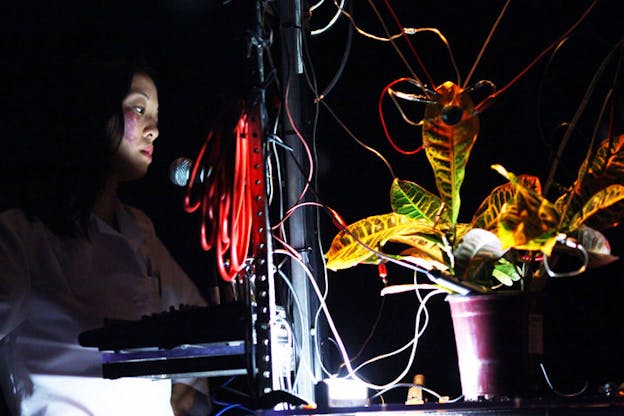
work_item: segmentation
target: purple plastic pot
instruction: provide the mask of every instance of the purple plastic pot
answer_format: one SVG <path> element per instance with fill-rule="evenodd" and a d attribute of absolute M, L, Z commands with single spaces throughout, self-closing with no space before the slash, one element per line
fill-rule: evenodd
<path fill-rule="evenodd" d="M 447 297 L 450 307 L 455 336 L 462 391 L 465 400 L 473 401 L 483 399 L 503 399 L 536 394 L 536 361 L 541 352 L 541 320 L 536 326 L 536 314 L 529 319 L 529 297 L 519 292 L 503 292 L 494 294 L 467 296 L 452 295 Z M 531 325 L 531 337 L 528 333 Z"/>

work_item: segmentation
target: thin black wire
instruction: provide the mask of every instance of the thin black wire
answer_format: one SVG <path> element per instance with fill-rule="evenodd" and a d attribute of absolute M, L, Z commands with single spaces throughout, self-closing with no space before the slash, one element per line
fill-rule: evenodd
<path fill-rule="evenodd" d="M 335 86 L 342 75 L 346 66 L 351 51 L 354 32 L 354 28 L 352 24 L 348 24 L 348 29 L 346 43 L 341 61 L 337 70 L 329 84 L 325 88 L 320 94 L 316 94 L 316 90 L 314 91 L 316 96 L 318 100 L 321 100 L 328 96 L 331 91 Z M 349 0 L 345 0 L 348 7 L 348 12 L 352 15 L 352 2 Z"/>
<path fill-rule="evenodd" d="M 587 88 L 582 100 L 573 117 L 571 122 L 560 143 L 551 166 L 549 173 L 543 188 L 543 195 L 547 196 L 550 188 L 551 187 L 565 148 L 572 133 L 575 129 L 579 119 L 587 106 L 590 98 L 593 93 L 597 83 L 605 69 L 607 65 L 611 60 L 616 51 L 620 51 L 624 45 L 624 39 L 622 39 L 611 50 L 600 64 Z M 593 144 L 592 142 L 589 151 L 592 151 Z"/>

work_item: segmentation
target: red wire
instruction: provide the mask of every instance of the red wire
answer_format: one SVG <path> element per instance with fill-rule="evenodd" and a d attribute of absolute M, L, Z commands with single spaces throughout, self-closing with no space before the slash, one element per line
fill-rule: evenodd
<path fill-rule="evenodd" d="M 411 78 L 400 78 L 393 81 L 385 87 L 380 95 L 378 102 L 378 111 L 381 121 L 385 136 L 395 150 L 400 153 L 406 155 L 412 155 L 420 152 L 423 148 L 422 144 L 417 148 L 413 150 L 408 151 L 400 148 L 396 144 L 391 137 L 388 130 L 383 113 L 383 106 L 382 108 L 383 99 L 389 89 L 396 84 L 400 82 L 407 81 L 411 81 Z"/>
<path fill-rule="evenodd" d="M 385 4 L 402 33 L 403 37 L 406 41 L 410 50 L 416 59 L 424 73 L 431 86 L 435 88 L 435 84 L 432 78 L 428 72 L 424 64 L 419 55 L 415 49 L 409 37 L 405 32 L 404 27 L 401 23 L 396 14 L 394 10 L 388 0 L 385 0 Z"/>
<path fill-rule="evenodd" d="M 475 108 L 475 112 L 480 113 L 489 107 L 493 102 L 493 100 L 512 86 L 529 71 L 549 52 L 554 48 L 583 22 L 597 3 L 597 0 L 594 0 L 588 7 L 577 21 L 561 36 L 554 42 L 553 42 L 540 53 L 519 73 L 508 83 L 497 91 L 491 94 L 479 103 Z"/>
<path fill-rule="evenodd" d="M 215 163 L 207 164 L 214 167 L 210 180 L 206 180 L 203 198 L 195 203 L 191 199 L 191 190 L 207 148 L 213 137 L 213 131 L 210 132 L 196 159 L 188 183 L 184 203 L 185 211 L 191 213 L 201 208 L 201 216 L 200 237 L 202 249 L 207 250 L 215 249 L 218 271 L 223 280 L 232 281 L 244 267 L 249 249 L 252 225 L 252 199 L 249 175 L 250 154 L 249 149 L 249 124 L 245 114 L 239 120 L 235 129 L 234 177 L 232 182 L 227 181 L 231 176 L 224 161 L 219 140 L 215 140 L 211 152 L 211 158 Z M 219 135 L 217 139 L 224 140 Z"/>
<path fill-rule="evenodd" d="M 200 207 L 201 203 L 200 201 L 193 203 L 191 201 L 191 192 L 192 184 L 194 184 L 196 176 L 198 172 L 201 165 L 200 163 L 204 156 L 208 143 L 212 140 L 213 132 L 211 129 L 197 157 L 190 175 L 187 185 L 186 192 L 184 200 L 184 208 L 187 213 L 193 213 Z"/>

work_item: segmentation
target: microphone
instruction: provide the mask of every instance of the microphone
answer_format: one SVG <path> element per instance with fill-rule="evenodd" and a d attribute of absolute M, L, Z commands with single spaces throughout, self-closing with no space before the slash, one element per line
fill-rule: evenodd
<path fill-rule="evenodd" d="M 193 166 L 193 162 L 190 158 L 180 157 L 175 160 L 170 164 L 169 171 L 169 177 L 172 183 L 178 186 L 187 186 Z M 194 179 L 194 183 L 203 183 L 209 178 L 212 172 L 212 167 L 205 168 L 204 166 L 200 166 Z"/>

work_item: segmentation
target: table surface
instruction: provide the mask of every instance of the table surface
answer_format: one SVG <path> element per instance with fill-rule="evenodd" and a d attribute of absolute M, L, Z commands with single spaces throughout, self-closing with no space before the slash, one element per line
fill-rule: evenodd
<path fill-rule="evenodd" d="M 624 397 L 595 397 L 593 398 L 579 398 L 569 399 L 565 398 L 543 399 L 517 399 L 502 401 L 467 402 L 447 403 L 426 403 L 419 405 L 389 404 L 379 404 L 361 407 L 353 407 L 318 409 L 262 410 L 257 413 L 261 416 L 270 416 L 303 415 L 311 416 L 318 415 L 328 415 L 332 416 L 347 415 L 376 416 L 377 413 L 384 413 L 384 416 L 395 416 L 429 414 L 456 415 L 468 415 L 472 416 L 485 415 L 489 416 L 498 415 L 598 415 L 624 415 Z"/>

